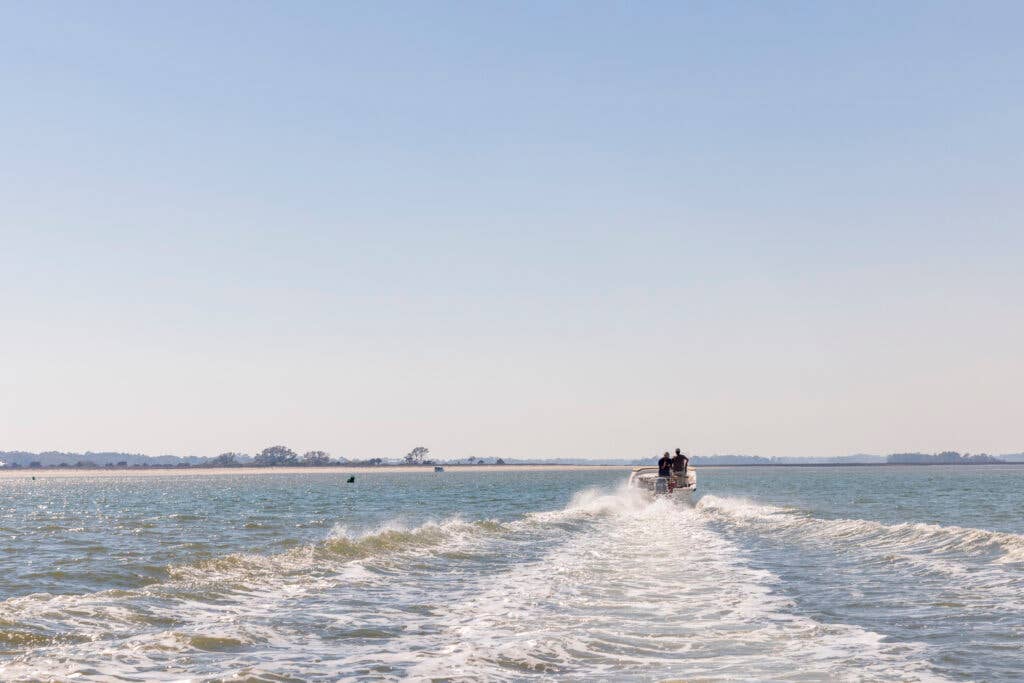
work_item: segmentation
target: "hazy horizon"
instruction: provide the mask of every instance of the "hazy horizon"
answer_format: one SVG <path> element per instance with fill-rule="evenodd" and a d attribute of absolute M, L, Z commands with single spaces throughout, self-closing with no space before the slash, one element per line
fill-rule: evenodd
<path fill-rule="evenodd" d="M 1024 43 L 1018 38 L 1024 6 L 1009 2 L 864 5 L 719 3 L 430 5 L 9 3 L 0 7 L 5 104 L 0 113 L 0 265 L 4 331 L 0 339 L 0 450 L 112 451 L 207 456 L 280 444 L 352 458 L 398 457 L 421 443 L 437 456 L 643 458 L 664 450 L 819 457 L 911 451 L 1014 453 L 1024 450 L 1020 389 L 1024 384 L 1024 137 Z"/>

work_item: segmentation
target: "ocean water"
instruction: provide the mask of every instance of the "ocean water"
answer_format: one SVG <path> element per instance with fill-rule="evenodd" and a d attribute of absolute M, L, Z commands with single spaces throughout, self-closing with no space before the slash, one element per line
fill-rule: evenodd
<path fill-rule="evenodd" d="M 367 680 L 390 679 L 523 680 L 1024 680 L 1024 467 L 702 468 L 698 502 L 691 508 L 639 499 L 623 488 L 626 470 L 359 474 L 355 484 L 344 484 L 345 472 L 164 477 L 0 479 L 0 680 Z"/>

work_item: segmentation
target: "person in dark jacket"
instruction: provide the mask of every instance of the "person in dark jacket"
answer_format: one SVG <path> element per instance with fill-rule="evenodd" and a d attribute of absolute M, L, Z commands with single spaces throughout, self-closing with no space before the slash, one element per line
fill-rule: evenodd
<path fill-rule="evenodd" d="M 665 452 L 662 458 L 658 461 L 659 475 L 661 477 L 671 477 L 672 460 L 669 453 L 670 452 Z"/>
<path fill-rule="evenodd" d="M 672 468 L 675 473 L 680 474 L 685 478 L 689 462 L 689 458 L 683 454 L 678 447 L 675 452 L 675 456 L 672 460 Z"/>

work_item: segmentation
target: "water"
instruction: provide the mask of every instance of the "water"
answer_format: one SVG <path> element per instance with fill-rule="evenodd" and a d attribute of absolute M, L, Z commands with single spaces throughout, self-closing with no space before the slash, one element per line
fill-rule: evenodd
<path fill-rule="evenodd" d="M 595 680 L 719 679 L 730 680 L 1017 680 L 1024 678 L 1024 467 L 728 468 L 700 470 L 700 499 L 693 509 L 640 500 L 621 488 L 627 474 L 620 470 L 360 474 L 351 486 L 344 472 L 164 477 L 0 479 L 0 680 L 315 680 L 400 678 Z"/>

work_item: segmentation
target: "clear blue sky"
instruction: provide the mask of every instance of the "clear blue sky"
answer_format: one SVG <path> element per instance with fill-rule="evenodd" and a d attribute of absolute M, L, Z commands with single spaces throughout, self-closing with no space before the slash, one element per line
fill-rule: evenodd
<path fill-rule="evenodd" d="M 695 452 L 809 455 L 946 449 L 1024 451 L 1024 44 L 1022 3 L 659 3 L 7 2 L 0 6 L 0 306 L 0 449 L 120 450 L 205 455 L 282 443 L 352 457 L 396 456 L 421 443 L 441 457 L 647 456 L 676 445 Z"/>

